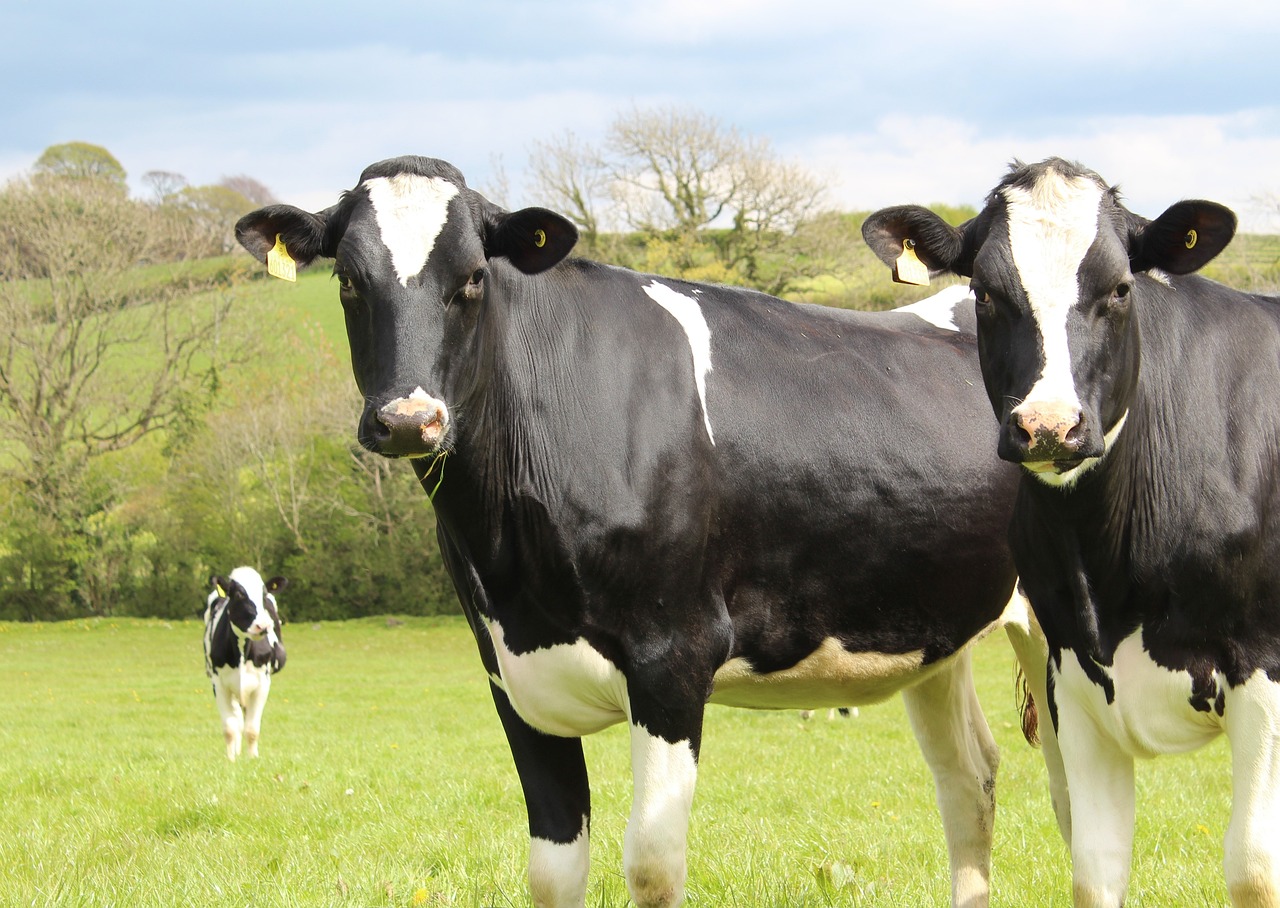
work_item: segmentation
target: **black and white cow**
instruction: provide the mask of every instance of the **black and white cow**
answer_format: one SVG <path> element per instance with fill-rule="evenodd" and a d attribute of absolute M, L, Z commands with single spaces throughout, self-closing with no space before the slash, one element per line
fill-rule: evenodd
<path fill-rule="evenodd" d="M 375 452 L 409 459 L 434 503 L 442 553 L 476 638 L 525 795 L 531 836 L 529 882 L 536 906 L 583 906 L 587 881 L 590 796 L 580 737 L 624 721 L 631 727 L 634 801 L 623 844 L 627 885 L 638 906 L 675 906 L 684 896 L 686 838 L 706 703 L 762 708 L 842 707 L 881 700 L 901 690 L 935 781 L 947 836 L 955 904 L 987 905 L 996 749 L 973 692 L 966 643 L 1000 622 L 1015 583 L 1005 533 L 1017 472 L 985 454 L 996 439 L 980 384 L 971 322 L 952 298 L 878 316 L 790 304 L 760 293 L 666 279 L 565 257 L 577 239 L 572 224 L 546 209 L 505 212 L 468 187 L 459 171 L 443 161 L 408 156 L 372 165 L 334 207 L 314 214 L 284 205 L 255 210 L 237 224 L 237 237 L 262 260 L 279 242 L 299 264 L 332 257 L 358 384 L 366 400 L 359 440 Z M 1010 633 L 1042 678 L 1045 654 L 1022 623 Z"/>
<path fill-rule="evenodd" d="M 224 732 L 227 758 L 234 761 L 241 752 L 243 734 L 249 757 L 257 757 L 261 720 L 269 694 L 272 675 L 282 670 L 287 657 L 281 638 L 281 623 L 274 594 L 288 584 L 284 577 L 275 577 L 265 583 L 254 567 L 237 567 L 227 578 L 215 576 L 209 580 L 214 590 L 208 594 L 205 613 L 204 649 L 206 673 L 210 679 Z"/>
<path fill-rule="evenodd" d="M 1069 783 L 1075 904 L 1118 907 L 1128 882 L 1135 814 L 1134 758 L 1190 750 L 1225 732 L 1232 748 L 1233 804 L 1225 845 L 1225 876 L 1235 905 L 1280 906 L 1280 300 L 1235 291 L 1193 274 L 1230 242 L 1236 224 L 1232 212 L 1211 202 L 1181 201 L 1153 221 L 1131 214 L 1098 175 L 1059 158 L 1032 165 L 1015 165 L 975 219 L 955 230 L 925 209 L 908 206 L 877 212 L 863 232 L 884 260 L 894 260 L 908 239 L 930 267 L 972 278 L 983 376 L 1000 425 L 999 455 L 1025 469 L 1010 534 L 1022 580 L 1051 647 L 1049 690 Z"/>

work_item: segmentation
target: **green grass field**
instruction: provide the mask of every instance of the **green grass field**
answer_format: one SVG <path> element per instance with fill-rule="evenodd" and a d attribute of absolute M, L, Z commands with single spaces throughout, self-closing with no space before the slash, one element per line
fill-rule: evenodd
<path fill-rule="evenodd" d="M 276 682 L 264 721 L 260 760 L 228 764 L 200 652 L 200 624 L 123 620 L 0 625 L 0 684 L 8 697 L 0 735 L 0 906 L 526 906 L 524 867 L 527 838 L 521 794 L 466 624 L 451 618 L 286 625 L 289 664 Z M 929 777 L 897 698 L 847 721 L 799 720 L 799 715 L 710 708 L 691 830 L 689 906 L 923 906 L 949 901 L 945 850 Z M 1194 755 L 1139 764 L 1139 829 L 1129 906 L 1227 905 L 1220 866 L 1230 789 L 1227 749 L 1221 741 Z M 1067 905 L 1070 891 L 1068 858 L 1052 821 L 1040 755 L 1023 743 L 1015 723 L 1012 656 L 999 634 L 978 644 L 976 663 L 982 701 L 1004 753 L 999 782 L 993 905 Z M 590 906 L 626 906 L 620 846 L 631 792 L 626 731 L 616 727 L 586 741 L 594 798 Z"/>

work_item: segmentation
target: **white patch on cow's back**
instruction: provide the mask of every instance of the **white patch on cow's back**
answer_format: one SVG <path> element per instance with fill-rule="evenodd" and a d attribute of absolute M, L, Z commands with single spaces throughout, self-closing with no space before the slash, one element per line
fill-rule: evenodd
<path fill-rule="evenodd" d="M 410 279 L 421 272 L 447 219 L 449 202 L 459 191 L 457 185 L 445 179 L 406 173 L 366 180 L 364 184 L 373 207 L 381 238 L 389 252 L 397 278 L 404 287 Z"/>
<path fill-rule="evenodd" d="M 644 292 L 675 318 L 686 334 L 692 355 L 694 376 L 707 432 L 713 446 L 715 441 L 708 411 L 706 393 L 706 376 L 712 369 L 710 345 L 710 331 L 701 309 L 696 300 L 654 281 L 643 288 Z"/>
<path fill-rule="evenodd" d="M 955 331 L 961 330 L 955 322 L 955 308 L 967 300 L 973 302 L 973 293 L 967 285 L 958 284 L 943 289 L 934 295 L 909 305 L 899 307 L 893 311 L 914 315 L 935 326 L 946 330 Z"/>
<path fill-rule="evenodd" d="M 1079 299 L 1078 270 L 1097 233 L 1099 210 L 1104 190 L 1096 181 L 1086 176 L 1068 178 L 1050 168 L 1031 190 L 1011 186 L 1001 190 L 1006 202 L 1011 254 L 1041 336 L 1044 369 L 1024 399 L 1026 403 L 1061 402 L 1079 408 L 1080 404 L 1071 371 L 1071 360 L 1067 334 L 1067 317 Z"/>
<path fill-rule="evenodd" d="M 1061 667 L 1055 670 L 1055 696 L 1072 698 L 1089 714 L 1100 730 L 1130 756 L 1143 758 L 1188 751 L 1205 744 L 1221 732 L 1223 720 L 1215 711 L 1198 711 L 1191 705 L 1192 681 L 1189 672 L 1169 670 L 1155 663 L 1145 650 L 1141 627 L 1121 642 L 1115 652 L 1112 665 L 1099 667 L 1113 681 L 1115 694 L 1112 704 L 1107 703 L 1104 690 L 1087 677 L 1073 653 L 1064 650 Z M 1215 678 L 1220 688 L 1226 688 L 1226 678 L 1217 672 Z M 1063 729 L 1062 734 L 1070 734 L 1070 729 Z"/>
<path fill-rule="evenodd" d="M 919 677 L 923 666 L 923 651 L 895 654 L 872 652 L 849 652 L 837 638 L 828 637 L 809 655 L 792 667 L 765 674 L 758 674 L 747 659 L 740 657 L 731 659 L 719 668 L 714 677 L 714 687 L 710 702 L 737 707 L 773 709 L 836 707 L 868 704 L 883 700 Z M 944 664 L 946 659 L 930 665 L 932 669 Z"/>
<path fill-rule="evenodd" d="M 621 671 L 583 639 L 517 654 L 507 647 L 502 626 L 493 620 L 487 623 L 501 673 L 492 679 L 506 694 L 517 714 L 532 727 L 549 734 L 572 737 L 594 733 L 624 720 L 628 703 L 627 682 Z"/>

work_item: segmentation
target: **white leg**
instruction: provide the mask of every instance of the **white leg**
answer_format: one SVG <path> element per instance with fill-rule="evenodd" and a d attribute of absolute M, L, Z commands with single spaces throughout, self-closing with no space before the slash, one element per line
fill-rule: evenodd
<path fill-rule="evenodd" d="M 686 866 L 687 832 L 696 777 L 696 764 L 690 742 L 686 740 L 674 744 L 650 735 L 643 726 L 631 724 L 631 743 L 634 792 L 632 809 L 624 839 L 624 867 L 629 891 L 638 908 L 674 908 L 683 901 Z"/>
<path fill-rule="evenodd" d="M 225 686 L 219 685 L 215 697 L 223 727 L 227 759 L 234 762 L 237 758 L 241 749 L 241 739 L 243 728 L 243 716 L 241 707 L 238 701 Z"/>
<path fill-rule="evenodd" d="M 1224 723 L 1232 751 L 1233 795 L 1231 816 L 1225 839 L 1225 875 L 1232 902 L 1238 908 L 1277 908 L 1280 904 L 1280 684 L 1270 681 L 1260 670 L 1246 684 L 1228 691 L 1225 700 Z"/>
<path fill-rule="evenodd" d="M 935 781 L 937 799 L 945 831 L 951 871 L 952 905 L 964 908 L 984 908 L 988 905 L 990 866 L 995 805 L 994 794 L 999 752 L 982 712 L 972 682 L 970 655 L 967 650 L 926 680 L 902 692 L 912 727 Z"/>
<path fill-rule="evenodd" d="M 1071 839 L 1071 816 L 1068 790 L 1059 742 L 1051 719 L 1047 694 L 1047 677 L 1048 647 L 1038 624 L 1026 600 L 1016 591 L 1005 616 L 1005 630 L 1028 684 L 1037 713 L 1039 740 L 1049 779 L 1051 802 L 1062 838 L 1069 846 Z"/>
<path fill-rule="evenodd" d="M 1054 690 L 1059 718 L 1059 738 L 1069 791 L 1072 828 L 1073 895 L 1075 908 L 1121 908 L 1130 873 L 1135 814 L 1134 766 L 1132 757 L 1125 753 L 1110 736 L 1104 734 L 1088 711 L 1069 694 L 1059 679 Z M 1064 653 L 1064 659 L 1075 659 L 1070 653 Z"/>
<path fill-rule="evenodd" d="M 536 837 L 530 839 L 529 880 L 533 904 L 538 908 L 581 908 L 585 901 L 589 868 L 589 840 L 585 817 L 583 829 L 577 839 L 565 845 Z"/>
<path fill-rule="evenodd" d="M 260 677 L 258 688 L 250 694 L 246 704 L 244 727 L 245 744 L 248 756 L 252 758 L 257 758 L 261 721 L 270 690 L 271 678 L 269 674 L 263 673 Z"/>

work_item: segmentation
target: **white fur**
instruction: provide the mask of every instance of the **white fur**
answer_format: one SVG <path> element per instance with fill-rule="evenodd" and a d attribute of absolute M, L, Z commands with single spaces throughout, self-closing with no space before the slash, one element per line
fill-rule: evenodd
<path fill-rule="evenodd" d="M 517 655 L 506 646 L 504 633 L 500 623 L 489 621 L 488 628 L 499 663 L 499 676 L 492 679 L 507 695 L 515 711 L 532 727 L 549 734 L 572 737 L 593 733 L 625 720 L 628 699 L 626 679 L 616 666 L 583 640 L 538 649 Z"/>
<path fill-rule="evenodd" d="M 623 864 L 629 891 L 638 908 L 673 908 L 683 901 L 686 866 L 687 833 L 697 772 L 697 767 L 690 742 L 685 740 L 673 744 L 650 734 L 642 725 L 631 724 L 631 747 L 634 788 L 632 810 L 624 838 Z"/>
<path fill-rule="evenodd" d="M 1214 676 L 1224 700 L 1224 713 L 1198 711 L 1190 703 L 1193 682 L 1188 672 L 1167 670 L 1155 664 L 1142 647 L 1140 629 L 1119 644 L 1111 667 L 1102 669 L 1115 684 L 1114 702 L 1107 704 L 1103 689 L 1089 680 L 1073 655 L 1065 652 L 1062 666 L 1054 672 L 1060 743 L 1067 772 L 1073 828 L 1089 832 L 1072 839 L 1074 894 L 1077 905 L 1111 908 L 1121 905 L 1129 877 L 1135 816 L 1134 759 L 1190 750 L 1203 745 L 1225 731 L 1231 743 L 1234 787 L 1231 820 L 1225 840 L 1225 874 L 1234 905 L 1280 905 L 1280 686 L 1260 671 L 1237 688 L 1229 687 L 1221 672 Z"/>
<path fill-rule="evenodd" d="M 950 331 L 960 331 L 955 322 L 955 308 L 966 300 L 970 301 L 974 298 L 972 292 L 967 285 L 959 284 L 945 288 L 934 295 L 909 305 L 899 307 L 894 311 L 914 315 L 935 326 Z"/>
<path fill-rule="evenodd" d="M 584 904 L 588 880 L 589 864 L 589 838 L 585 816 L 581 832 L 575 840 L 567 844 L 557 843 L 535 837 L 531 838 L 529 864 L 529 882 L 534 908 L 580 908 Z"/>
<path fill-rule="evenodd" d="M 642 290 L 675 318 L 686 334 L 693 359 L 693 371 L 708 437 L 714 446 L 714 435 L 709 418 L 706 393 L 706 376 L 712 369 L 710 343 L 710 331 L 701 309 L 696 300 L 655 281 Z"/>
<path fill-rule="evenodd" d="M 369 195 L 382 240 L 389 252 L 396 275 L 402 285 L 407 287 L 409 279 L 421 272 L 447 219 L 449 201 L 460 191 L 454 183 L 439 177 L 429 177 L 413 174 L 399 174 L 394 176 L 369 179 L 363 184 Z"/>
<path fill-rule="evenodd" d="M 1067 315 L 1080 300 L 1076 274 L 1095 237 L 1103 189 L 1093 180 L 1086 177 L 1067 179 L 1050 169 L 1032 190 L 1009 186 L 1002 191 L 1006 202 L 1011 253 L 1041 335 L 1044 369 L 1025 398 L 1026 405 L 1061 402 L 1079 409 L 1080 405 L 1072 374 L 1066 327 Z"/>
<path fill-rule="evenodd" d="M 711 702 L 732 706 L 781 709 L 790 708 L 838 707 L 874 703 L 890 696 L 919 675 L 923 661 L 922 650 L 898 655 L 873 652 L 856 653 L 848 651 L 836 638 L 826 638 L 815 651 L 792 667 L 767 674 L 756 673 L 748 660 L 742 657 L 734 658 L 720 667 L 715 676 Z"/>

